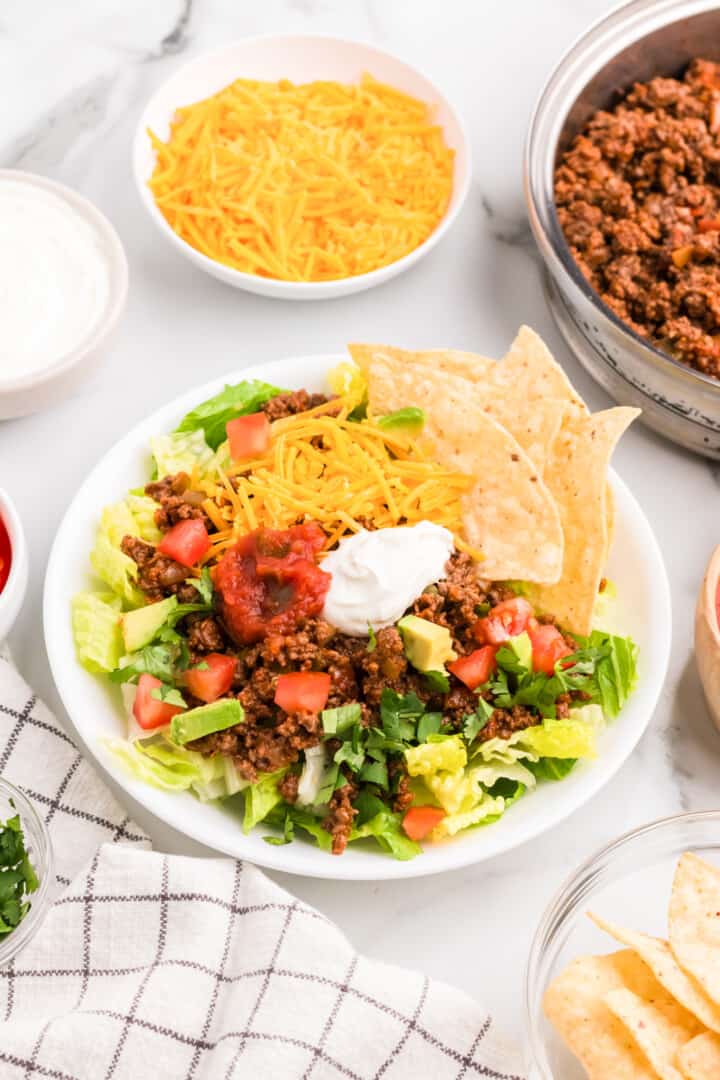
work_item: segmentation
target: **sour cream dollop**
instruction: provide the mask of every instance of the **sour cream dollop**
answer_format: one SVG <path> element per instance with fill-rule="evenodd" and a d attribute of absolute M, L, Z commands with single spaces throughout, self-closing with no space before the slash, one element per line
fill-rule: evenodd
<path fill-rule="evenodd" d="M 107 307 L 111 280 L 110 268 L 102 247 L 100 234 L 79 210 L 54 192 L 32 182 L 3 178 L 0 182 L 0 382 L 43 371 L 84 342 L 95 328 Z"/>
<path fill-rule="evenodd" d="M 323 610 L 323 619 L 350 636 L 366 636 L 369 624 L 376 630 L 394 624 L 427 586 L 444 577 L 445 566 L 454 548 L 453 538 L 450 531 L 429 521 L 422 521 L 414 526 L 386 528 L 373 531 L 363 531 L 345 539 L 323 560 L 322 569 L 331 573 L 332 579 Z"/>

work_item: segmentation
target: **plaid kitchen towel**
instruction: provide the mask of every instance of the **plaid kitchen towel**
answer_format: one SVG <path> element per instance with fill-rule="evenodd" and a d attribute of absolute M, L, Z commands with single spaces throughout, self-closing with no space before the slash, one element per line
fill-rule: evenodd
<path fill-rule="evenodd" d="M 253 866 L 228 859 L 195 859 L 150 852 L 148 840 L 119 806 L 46 707 L 38 701 L 7 658 L 0 657 L 0 774 L 25 790 L 49 823 L 59 877 L 55 902 L 37 935 L 10 965 L 0 969 L 0 1077 L 4 1080 L 182 1080 L 252 1080 L 367 1080 L 371 1078 L 523 1080 L 518 1054 L 499 1040 L 490 1016 L 474 1001 L 440 982 L 358 956 L 340 931 L 321 914 L 290 896 Z"/>

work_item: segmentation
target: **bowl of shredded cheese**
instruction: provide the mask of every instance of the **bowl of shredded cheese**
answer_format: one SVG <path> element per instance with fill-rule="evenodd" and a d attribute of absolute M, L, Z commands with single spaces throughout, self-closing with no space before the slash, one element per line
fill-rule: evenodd
<path fill-rule="evenodd" d="M 161 233 L 193 264 L 230 285 L 260 294 L 286 299 L 321 299 L 349 294 L 383 282 L 413 265 L 439 241 L 460 212 L 470 181 L 469 147 L 458 114 L 425 76 L 395 57 L 366 44 L 320 35 L 274 35 L 245 39 L 199 57 L 175 73 L 155 94 L 140 119 L 134 146 L 134 171 L 142 201 Z"/>

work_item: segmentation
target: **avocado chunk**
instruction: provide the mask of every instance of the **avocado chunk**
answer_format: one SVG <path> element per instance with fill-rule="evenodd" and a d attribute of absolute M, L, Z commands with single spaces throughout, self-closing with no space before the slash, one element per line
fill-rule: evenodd
<path fill-rule="evenodd" d="M 220 700 L 177 714 L 171 719 L 171 739 L 178 744 L 182 745 L 208 735 L 234 726 L 244 721 L 244 709 L 237 699 L 220 699 Z"/>
<path fill-rule="evenodd" d="M 397 625 L 402 636 L 407 659 L 420 672 L 444 672 L 446 662 L 456 659 L 457 654 L 452 647 L 452 641 L 449 629 L 414 615 L 409 615 L 402 618 Z"/>
<path fill-rule="evenodd" d="M 406 407 L 378 418 L 377 423 L 379 427 L 390 432 L 399 433 L 414 437 L 422 432 L 425 421 L 425 415 L 423 410 L 417 407 Z"/>
<path fill-rule="evenodd" d="M 177 598 L 172 596 L 163 600 L 123 614 L 120 619 L 122 632 L 126 652 L 134 652 L 142 648 L 151 642 L 178 604 Z"/>

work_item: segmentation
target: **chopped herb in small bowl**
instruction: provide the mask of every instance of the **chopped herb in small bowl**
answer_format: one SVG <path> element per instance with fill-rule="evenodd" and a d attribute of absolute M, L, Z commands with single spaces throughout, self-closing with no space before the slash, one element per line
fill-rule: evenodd
<path fill-rule="evenodd" d="M 54 880 L 52 847 L 46 825 L 32 804 L 22 791 L 0 777 L 0 967 L 8 962 L 27 944 L 42 922 L 51 900 L 51 884 Z"/>

